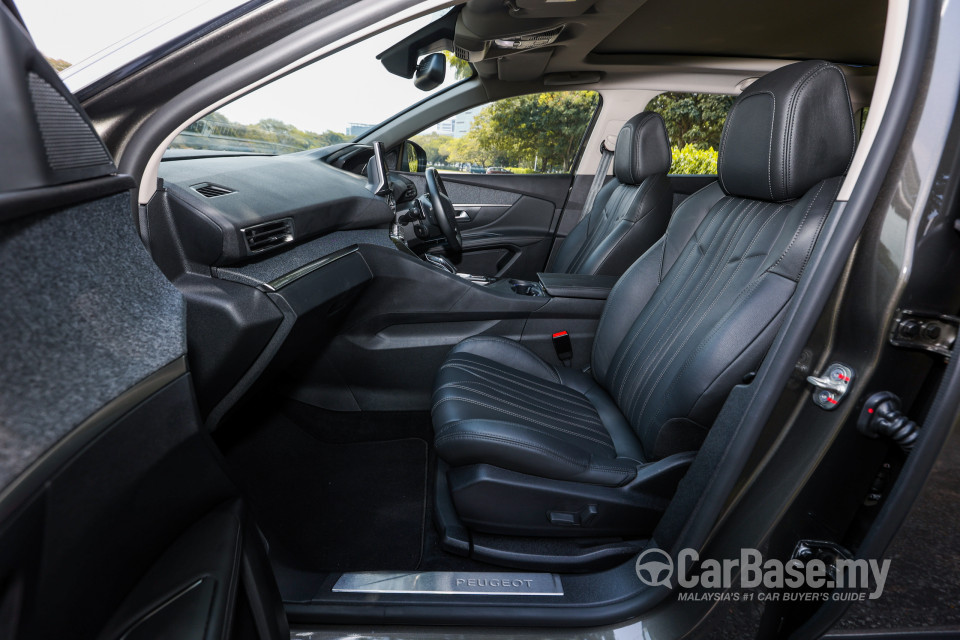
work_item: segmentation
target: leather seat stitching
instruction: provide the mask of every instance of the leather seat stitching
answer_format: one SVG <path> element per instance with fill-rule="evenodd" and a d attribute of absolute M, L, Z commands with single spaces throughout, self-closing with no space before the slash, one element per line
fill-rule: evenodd
<path fill-rule="evenodd" d="M 510 427 L 517 428 L 532 432 L 537 435 L 549 435 L 531 426 L 514 422 L 508 422 L 504 420 L 490 420 L 478 418 L 466 418 L 459 420 L 455 420 L 443 424 L 437 432 L 435 440 L 440 438 L 441 435 L 448 436 L 447 432 L 454 428 L 467 423 L 481 421 L 485 423 L 492 423 Z M 620 454 L 614 450 L 615 460 L 624 460 L 636 464 L 646 464 L 645 462 Z M 605 469 L 611 471 L 623 471 L 622 467 L 611 467 L 604 465 L 590 462 L 589 465 L 598 469 Z M 550 451 L 559 456 L 565 455 L 554 449 L 546 448 Z M 499 436 L 496 434 L 485 434 L 495 437 L 507 438 L 509 436 Z M 547 445 L 541 444 L 537 446 L 547 447 Z M 584 451 L 584 455 L 590 455 L 588 452 Z"/>
<path fill-rule="evenodd" d="M 567 462 L 584 470 L 597 470 L 615 472 L 625 475 L 629 475 L 629 470 L 621 468 L 598 465 L 588 462 L 586 463 L 569 458 L 553 450 L 537 444 L 520 440 L 516 440 L 503 436 L 499 436 L 491 434 L 450 434 L 437 439 L 437 445 L 442 438 L 443 441 L 464 439 L 468 440 L 475 439 L 505 442 L 513 444 L 521 448 L 536 450 L 545 453 L 554 458 L 561 461 Z"/>
<path fill-rule="evenodd" d="M 656 299 L 656 291 L 646 305 L 654 304 L 648 311 L 646 306 L 641 310 L 641 314 L 634 322 L 620 341 L 617 348 L 617 357 L 611 362 L 608 370 L 607 379 L 614 381 L 618 379 L 620 371 L 628 355 L 633 349 L 636 342 L 640 337 L 653 315 L 660 311 L 661 307 L 667 306 L 667 309 L 660 314 L 665 317 L 671 311 L 676 300 L 664 295 Z M 686 251 L 680 255 L 683 259 L 680 266 L 681 272 L 693 258 L 695 251 Z M 613 313 L 615 306 L 624 298 L 616 297 L 604 314 Z M 703 255 L 699 255 L 693 267 L 694 272 L 703 258 Z"/>
<path fill-rule="evenodd" d="M 456 396 L 447 396 L 435 402 L 431 411 L 435 411 L 440 404 L 450 401 L 459 401 L 466 402 L 521 419 L 558 431 L 577 437 L 592 441 L 602 446 L 615 450 L 612 444 L 597 439 L 585 434 L 572 431 L 565 429 L 554 424 L 543 422 L 534 418 L 506 410 L 501 407 L 492 406 L 478 400 Z"/>
<path fill-rule="evenodd" d="M 585 397 L 581 398 L 574 397 L 558 399 L 545 390 L 540 390 L 524 385 L 520 381 L 512 386 L 501 383 L 488 381 L 478 376 L 472 380 L 456 380 L 444 383 L 443 387 L 454 384 L 483 385 L 489 392 L 509 395 L 518 393 L 517 386 L 521 386 L 534 394 L 529 400 L 542 399 L 546 396 L 550 401 L 563 403 L 571 407 L 570 411 L 581 414 L 592 414 L 596 412 L 595 407 Z"/>
<path fill-rule="evenodd" d="M 518 378 L 514 378 L 494 370 L 475 367 L 471 369 L 468 365 L 454 363 L 450 365 L 443 365 L 441 369 L 449 367 L 456 368 L 476 378 L 477 381 L 483 381 L 492 385 L 497 384 L 502 388 L 510 391 L 517 386 L 522 387 L 540 395 L 549 395 L 552 391 L 561 392 L 566 396 L 565 401 L 578 404 L 583 409 L 592 409 L 593 405 L 584 397 L 577 392 L 561 386 L 551 388 L 538 386 Z M 502 383 L 494 383 L 482 376 L 494 377 L 505 382 Z"/>
<path fill-rule="evenodd" d="M 773 270 L 784 260 L 799 237 L 805 225 L 807 218 L 822 190 L 824 183 L 821 182 L 817 192 L 811 200 L 805 211 L 800 223 L 797 228 L 790 242 L 787 247 L 778 259 L 768 270 Z"/>
<path fill-rule="evenodd" d="M 522 378 L 505 370 L 496 368 L 483 362 L 468 361 L 458 361 L 452 358 L 441 366 L 441 370 L 448 368 L 457 368 L 478 377 L 478 371 L 470 370 L 469 366 L 473 367 L 481 372 L 490 374 L 512 384 L 518 384 L 538 392 L 549 392 L 558 391 L 564 393 L 574 401 L 583 401 L 584 405 L 589 407 L 593 406 L 583 395 L 576 391 L 564 386 L 560 383 L 554 383 L 558 386 L 548 386 L 533 379 Z"/>
<path fill-rule="evenodd" d="M 531 408 L 507 400 L 502 396 L 492 395 L 479 390 L 454 383 L 447 383 L 440 388 L 454 388 L 502 402 L 523 411 L 529 411 L 535 415 L 539 415 L 546 419 L 557 419 L 601 436 L 608 436 L 607 432 L 603 430 L 602 423 L 597 415 L 581 412 L 577 416 L 573 411 L 565 410 L 560 407 L 541 404 Z M 574 422 L 573 418 L 582 418 L 590 422 L 580 423 Z M 550 415 L 550 411 L 561 415 L 557 416 Z M 516 395 L 511 400 L 517 401 Z M 591 428 L 595 426 L 600 428 Z"/>
<path fill-rule="evenodd" d="M 512 340 L 499 336 L 473 336 L 467 340 L 475 342 L 481 342 L 485 341 L 506 344 L 515 349 L 529 356 L 531 361 L 546 371 L 558 382 L 560 382 L 559 374 L 549 365 L 533 352 L 521 344 Z"/>
<path fill-rule="evenodd" d="M 716 303 L 716 296 L 705 311 L 703 306 L 721 281 L 723 272 L 729 263 L 729 256 L 733 254 L 743 237 L 755 221 L 761 217 L 764 206 L 758 201 L 744 201 L 737 218 L 731 222 L 723 240 L 721 250 L 717 252 L 712 261 L 704 270 L 705 278 L 698 283 L 696 290 L 686 296 L 682 324 L 671 332 L 671 337 L 654 344 L 654 354 L 648 354 L 639 373 L 634 377 L 640 383 L 634 387 L 635 393 L 625 414 L 629 416 L 632 424 L 636 424 L 635 411 L 638 402 L 643 398 L 643 405 L 639 412 L 640 416 L 650 397 L 647 393 L 639 393 L 644 388 L 653 389 L 665 373 L 666 369 L 676 356 L 670 356 L 684 346 Z M 660 375 L 651 385 L 647 375 L 652 370 L 660 370 Z M 678 348 L 673 345 L 684 336 L 684 343 Z M 629 377 L 634 371 L 633 364 L 625 375 Z M 671 358 L 667 364 L 663 364 L 664 358 Z M 734 275 L 739 269 L 741 263 L 734 269 Z M 688 329 L 692 322 L 694 328 Z"/>
<path fill-rule="evenodd" d="M 687 288 L 686 296 L 674 296 L 667 310 L 660 315 L 660 319 L 651 331 L 647 332 L 647 336 L 642 345 L 634 351 L 634 355 L 625 371 L 617 376 L 620 381 L 615 395 L 621 407 L 624 401 L 623 394 L 641 355 L 645 355 L 646 346 L 652 342 L 654 336 L 659 336 L 659 330 L 669 318 L 680 316 L 689 319 L 686 306 L 697 303 L 702 291 L 708 288 L 714 275 L 724 262 L 723 258 L 729 254 L 734 244 L 739 230 L 749 219 L 750 206 L 743 207 L 740 202 L 730 213 L 717 230 L 725 234 L 713 261 L 702 269 L 695 285 Z M 695 274 L 700 264 L 707 255 L 703 255 L 694 267 Z M 640 330 L 644 328 L 650 315 L 646 314 L 647 318 Z M 668 344 L 662 344 L 660 351 L 667 348 Z M 670 313 L 679 306 L 676 313 Z M 667 297 L 666 292 L 663 297 Z"/>

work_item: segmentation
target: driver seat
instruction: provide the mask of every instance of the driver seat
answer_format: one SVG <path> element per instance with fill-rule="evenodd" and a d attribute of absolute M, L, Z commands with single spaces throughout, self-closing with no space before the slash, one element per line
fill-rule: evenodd
<path fill-rule="evenodd" d="M 671 215 L 673 192 L 667 176 L 672 160 L 669 138 L 662 117 L 654 112 L 641 112 L 625 123 L 618 134 L 613 161 L 614 178 L 598 191 L 592 207 L 569 233 L 547 269 L 550 273 L 620 276 L 640 256 L 663 235 Z"/>
<path fill-rule="evenodd" d="M 820 60 L 788 65 L 757 80 L 738 97 L 726 122 L 719 151 L 719 180 L 686 199 L 674 214 L 665 235 L 622 275 L 608 298 L 596 334 L 588 373 L 550 364 L 517 342 L 493 335 L 469 338 L 453 348 L 438 372 L 431 410 L 445 496 L 468 529 L 495 534 L 554 536 L 645 536 L 652 531 L 732 388 L 757 368 L 775 337 L 853 156 L 856 132 L 845 80 L 841 68 Z"/>

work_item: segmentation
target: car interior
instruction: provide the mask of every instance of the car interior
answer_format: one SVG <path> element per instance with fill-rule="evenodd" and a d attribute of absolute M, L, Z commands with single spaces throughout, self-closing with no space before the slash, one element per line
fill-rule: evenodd
<path fill-rule="evenodd" d="M 867 104 L 882 42 L 883 6 L 866 4 L 846 9 L 857 36 L 840 38 L 820 28 L 749 38 L 730 6 L 699 24 L 717 34 L 695 40 L 709 52 L 683 51 L 700 65 L 719 68 L 708 86 L 695 86 L 706 71 L 696 66 L 666 80 L 637 71 L 642 60 L 675 56 L 663 26 L 681 18 L 667 2 L 611 4 L 599 12 L 591 2 L 517 5 L 476 0 L 454 8 L 381 55 L 387 69 L 420 78 L 412 60 L 445 46 L 477 69 L 456 100 L 443 94 L 355 142 L 287 156 L 179 156 L 158 165 L 162 184 L 144 208 L 151 254 L 187 300 L 189 358 L 200 409 L 265 534 L 284 600 L 316 615 L 375 593 L 405 603 L 425 596 L 387 585 L 409 572 L 517 570 L 565 574 L 563 594 L 535 595 L 554 606 L 583 597 L 588 584 L 613 584 L 650 539 L 731 390 L 754 375 L 775 335 L 850 164 L 860 131 L 853 113 Z M 589 210 L 580 216 L 596 159 L 585 153 L 574 184 L 570 175 L 478 175 L 404 170 L 402 145 L 428 118 L 439 119 L 468 100 L 559 85 L 596 87 L 613 116 L 596 118 L 584 148 L 614 137 L 611 169 Z M 662 118 L 618 91 L 635 75 L 664 89 L 741 90 L 724 126 L 716 178 L 668 178 L 671 146 Z M 497 43 L 509 34 L 518 52 L 506 56 Z M 748 69 L 720 67 L 733 54 Z M 614 63 L 629 53 L 627 69 Z M 813 58 L 793 65 L 778 60 Z"/>
<path fill-rule="evenodd" d="M 168 95 L 183 77 L 129 79 L 74 98 L 52 74 L 32 72 L 32 102 L 75 113 L 77 141 L 86 136 L 87 169 L 113 164 L 90 124 L 137 118 L 165 134 L 125 140 L 120 172 L 136 176 L 133 203 L 119 195 L 85 204 L 101 227 L 77 226 L 77 237 L 134 234 L 146 251 L 125 275 L 91 255 L 86 270 L 139 293 L 147 302 L 123 312 L 139 317 L 137 360 L 149 371 L 173 360 L 152 400 L 141 400 L 132 426 L 107 447 L 150 455 L 151 480 L 113 502 L 103 518 L 136 521 L 150 558 L 128 568 L 85 624 L 108 639 L 192 616 L 218 598 L 236 601 L 264 638 L 290 624 L 378 621 L 408 624 L 584 625 L 626 620 L 665 597 L 636 580 L 636 554 L 653 545 L 667 550 L 707 531 L 736 501 L 711 492 L 746 484 L 782 439 L 736 425 L 754 411 L 747 396 L 765 388 L 771 407 L 783 388 L 822 414 L 833 407 L 813 405 L 784 342 L 838 217 L 858 179 L 883 112 L 874 87 L 888 92 L 900 51 L 887 34 L 902 28 L 902 15 L 881 1 L 772 3 L 647 0 L 469 0 L 465 3 L 420 5 L 382 20 L 385 27 L 431 13 L 439 16 L 379 55 L 388 72 L 433 87 L 444 50 L 469 63 L 472 73 L 348 142 L 295 153 L 164 152 L 180 131 L 254 82 L 163 116 L 119 111 L 117 96 Z M 505 98 L 566 89 L 596 91 L 599 99 L 569 171 L 526 175 L 450 172 L 430 166 L 414 135 L 458 113 Z M 726 95 L 735 98 L 721 130 L 716 176 L 671 174 L 671 141 L 663 117 L 647 107 L 667 91 Z M 57 511 L 57 492 L 99 491 L 96 460 L 85 461 L 25 517 L 68 523 L 75 513 Z M 198 561 L 232 585 L 226 593 L 201 579 L 185 591 L 177 569 Z M 145 514 L 173 500 L 183 515 L 152 531 Z M 125 546 L 104 521 L 82 534 Z M 39 118 L 41 149 L 56 170 L 49 126 Z M 876 450 L 860 475 L 868 484 L 887 451 Z M 810 310 L 839 308 L 832 284 Z M 113 312 L 109 292 L 85 302 L 106 316 Z M 172 402 L 181 430 L 163 431 L 172 421 L 156 402 Z M 107 144 L 117 144 L 118 126 L 97 126 Z M 23 60 L 33 60 L 27 37 L 19 35 Z M 358 31 L 339 40 L 341 49 L 366 36 Z M 76 569 L 78 573 L 109 556 L 105 550 Z M 779 386 L 767 376 L 785 361 Z M 162 599 L 164 616 L 144 616 Z M 824 371 L 822 362 L 806 365 L 810 376 Z M 102 340 L 118 334 L 104 323 Z"/>

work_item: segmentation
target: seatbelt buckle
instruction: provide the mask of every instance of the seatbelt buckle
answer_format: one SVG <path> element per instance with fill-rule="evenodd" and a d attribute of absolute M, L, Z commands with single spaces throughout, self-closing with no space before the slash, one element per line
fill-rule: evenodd
<path fill-rule="evenodd" d="M 572 344 L 568 332 L 564 330 L 552 334 L 552 340 L 554 348 L 558 357 L 565 366 L 570 366 L 570 362 L 572 358 Z"/>

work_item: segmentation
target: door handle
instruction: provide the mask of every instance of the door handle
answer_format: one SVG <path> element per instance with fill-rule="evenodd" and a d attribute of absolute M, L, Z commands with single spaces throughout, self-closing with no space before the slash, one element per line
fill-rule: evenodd
<path fill-rule="evenodd" d="M 460 211 L 455 217 L 456 222 L 468 222 L 472 219 L 466 211 Z"/>

